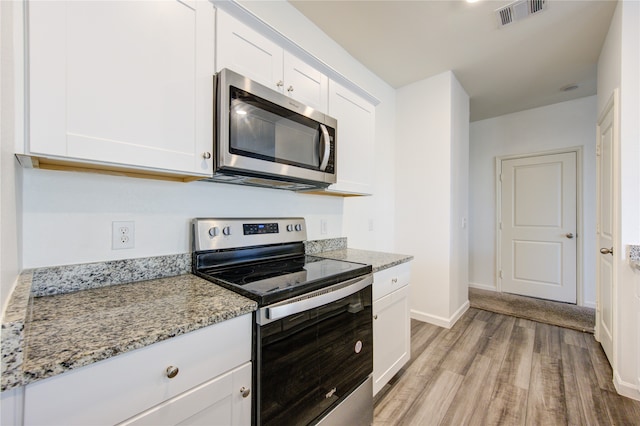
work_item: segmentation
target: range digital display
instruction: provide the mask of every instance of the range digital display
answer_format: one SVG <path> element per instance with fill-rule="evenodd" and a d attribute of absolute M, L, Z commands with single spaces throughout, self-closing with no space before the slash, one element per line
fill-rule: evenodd
<path fill-rule="evenodd" d="M 266 223 L 262 224 L 243 224 L 244 235 L 269 234 L 279 233 L 278 223 Z"/>

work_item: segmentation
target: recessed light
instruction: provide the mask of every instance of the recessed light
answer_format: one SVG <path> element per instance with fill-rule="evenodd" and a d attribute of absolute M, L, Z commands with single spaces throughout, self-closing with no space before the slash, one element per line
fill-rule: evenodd
<path fill-rule="evenodd" d="M 561 91 L 567 92 L 570 91 L 577 89 L 578 89 L 579 85 L 575 83 L 574 83 L 567 85 L 561 88 Z"/>

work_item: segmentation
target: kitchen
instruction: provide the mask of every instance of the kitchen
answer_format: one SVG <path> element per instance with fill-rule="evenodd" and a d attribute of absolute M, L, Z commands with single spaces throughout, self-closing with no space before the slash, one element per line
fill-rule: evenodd
<path fill-rule="evenodd" d="M 354 60 L 325 35 L 319 32 L 307 33 L 296 23 L 302 18 L 288 3 L 278 2 L 265 7 L 252 3 L 254 12 L 315 56 L 320 58 L 380 101 L 376 108 L 374 164 L 379 165 L 372 174 L 374 194 L 367 197 L 338 198 L 202 182 L 182 183 L 93 174 L 18 168 L 6 151 L 14 152 L 13 146 L 6 147 L 4 132 L 9 131 L 3 116 L 2 281 L 3 304 L 19 270 L 50 265 L 63 265 L 186 253 L 190 251 L 189 221 L 196 217 L 287 217 L 306 217 L 309 241 L 347 236 L 349 247 L 381 251 L 413 252 L 405 250 L 394 234 L 403 212 L 411 208 L 409 204 L 388 202 L 397 196 L 394 177 L 403 159 L 391 141 L 396 141 L 396 92 Z M 124 251 L 111 250 L 111 221 L 135 221 L 135 248 Z M 435 308 L 434 316 L 453 321 L 454 313 L 466 302 L 465 287 L 455 288 L 456 304 L 443 299 Z M 434 244 L 448 244 L 449 235 L 430 235 Z M 447 196 L 448 188 L 434 189 L 434 196 Z M 431 223 L 439 223 L 442 217 L 432 217 Z M 5 111 L 5 90 L 3 85 L 3 111 Z M 430 307 L 416 310 L 429 313 Z M 7 17 L 3 10 L 3 29 Z M 445 259 L 443 264 L 448 269 L 449 260 Z"/>

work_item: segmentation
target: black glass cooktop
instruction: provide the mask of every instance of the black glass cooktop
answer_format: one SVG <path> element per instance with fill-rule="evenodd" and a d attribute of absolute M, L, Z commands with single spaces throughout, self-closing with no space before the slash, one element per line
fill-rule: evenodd
<path fill-rule="evenodd" d="M 197 271 L 197 275 L 237 292 L 258 302 L 260 306 L 277 302 L 328 286 L 335 284 L 370 273 L 372 269 L 370 265 L 311 256 L 301 256 L 293 258 L 279 260 L 256 262 L 250 262 L 221 270 L 213 268 Z"/>

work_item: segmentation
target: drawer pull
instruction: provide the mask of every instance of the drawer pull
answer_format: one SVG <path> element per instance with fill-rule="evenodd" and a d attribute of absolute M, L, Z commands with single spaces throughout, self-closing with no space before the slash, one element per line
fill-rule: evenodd
<path fill-rule="evenodd" d="M 240 390 L 241 393 L 243 398 L 247 398 L 250 394 L 250 389 L 243 387 Z"/>
<path fill-rule="evenodd" d="M 396 284 L 398 280 L 397 278 L 393 278 L 392 281 L 393 284 Z"/>
<path fill-rule="evenodd" d="M 376 320 L 378 319 L 378 315 L 376 315 L 378 314 L 374 315 L 373 319 Z"/>
<path fill-rule="evenodd" d="M 170 379 L 176 377 L 179 371 L 178 367 L 170 366 L 166 368 L 166 376 Z"/>

